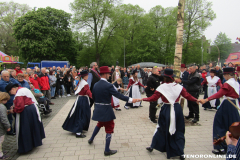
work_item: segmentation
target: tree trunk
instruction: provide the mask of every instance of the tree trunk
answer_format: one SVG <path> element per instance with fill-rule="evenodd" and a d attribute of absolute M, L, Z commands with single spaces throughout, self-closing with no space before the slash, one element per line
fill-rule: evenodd
<path fill-rule="evenodd" d="M 176 45 L 175 49 L 174 64 L 174 68 L 176 69 L 180 69 L 182 58 L 183 39 L 184 22 L 184 14 L 185 0 L 179 0 L 178 9 L 177 24 Z"/>
<path fill-rule="evenodd" d="M 96 52 L 95 50 L 96 56 L 96 61 L 99 66 L 100 64 L 99 63 L 100 59 L 99 50 L 98 42 L 98 38 L 97 23 L 96 18 L 94 18 L 94 30 L 95 44 Z"/>

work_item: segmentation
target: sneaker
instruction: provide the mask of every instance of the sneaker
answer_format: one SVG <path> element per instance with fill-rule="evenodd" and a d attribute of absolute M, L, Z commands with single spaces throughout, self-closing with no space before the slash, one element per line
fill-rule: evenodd
<path fill-rule="evenodd" d="M 64 95 L 61 97 L 65 98 L 67 96 Z"/>
<path fill-rule="evenodd" d="M 129 109 L 129 107 L 128 106 L 124 106 L 125 109 Z"/>
<path fill-rule="evenodd" d="M 70 97 L 72 95 L 68 94 L 67 93 L 67 97 Z"/>
<path fill-rule="evenodd" d="M 60 94 L 59 97 L 60 98 L 61 98 Z"/>

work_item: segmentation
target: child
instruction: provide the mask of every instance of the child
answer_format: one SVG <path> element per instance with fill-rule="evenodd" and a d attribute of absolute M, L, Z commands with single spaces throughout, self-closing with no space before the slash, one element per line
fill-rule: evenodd
<path fill-rule="evenodd" d="M 5 92 L 0 92 L 0 124 L 1 122 L 0 127 L 0 159 L 6 159 L 9 157 L 5 155 L 3 155 L 2 146 L 2 144 L 4 140 L 4 137 L 6 133 L 6 131 L 10 131 L 11 130 L 9 120 L 8 122 L 7 113 L 13 112 L 11 111 L 7 111 L 6 107 L 4 106 L 10 98 L 9 94 Z"/>
<path fill-rule="evenodd" d="M 146 86 L 143 86 L 140 82 L 137 76 L 138 75 L 138 71 L 135 69 L 132 74 L 133 76 L 129 79 L 129 83 L 127 89 L 128 90 L 129 88 L 128 94 L 129 92 L 129 97 L 134 98 L 141 98 L 141 94 L 139 88 L 139 86 L 146 88 Z M 126 103 L 124 107 L 125 109 L 129 109 L 128 105 L 129 106 L 132 108 L 139 108 L 137 107 L 141 106 L 141 102 L 137 102 L 135 103 Z"/>
<path fill-rule="evenodd" d="M 112 99 L 111 104 L 113 108 L 117 111 L 121 111 L 122 110 L 118 107 L 120 107 L 119 100 L 119 99 L 113 96 L 112 95 Z M 121 91 L 126 89 L 121 88 L 122 80 L 121 78 L 118 78 L 113 84 L 114 88 L 118 91 L 121 90 Z"/>
<path fill-rule="evenodd" d="M 76 76 L 74 82 L 74 88 L 76 88 L 79 82 L 79 78 L 80 77 Z"/>
<path fill-rule="evenodd" d="M 129 79 L 127 75 L 127 74 L 126 72 L 122 80 L 124 85 L 128 85 L 129 81 Z"/>

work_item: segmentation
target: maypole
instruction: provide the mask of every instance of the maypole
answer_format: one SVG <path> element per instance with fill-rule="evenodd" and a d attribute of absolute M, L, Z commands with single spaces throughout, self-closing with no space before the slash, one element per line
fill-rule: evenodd
<path fill-rule="evenodd" d="M 174 65 L 174 69 L 176 70 L 180 70 L 181 63 L 182 59 L 182 55 L 183 41 L 184 22 L 184 14 L 185 0 L 179 0 L 178 7 L 177 24 L 176 42 L 175 48 Z"/>

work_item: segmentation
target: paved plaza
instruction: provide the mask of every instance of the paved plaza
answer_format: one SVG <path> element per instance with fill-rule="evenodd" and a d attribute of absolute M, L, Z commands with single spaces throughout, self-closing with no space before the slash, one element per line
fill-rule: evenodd
<path fill-rule="evenodd" d="M 115 111 L 116 116 L 114 133 L 112 139 L 110 147 L 112 149 L 117 149 L 118 153 L 109 157 L 104 156 L 105 140 L 105 130 L 102 128 L 91 146 L 87 142 L 90 137 L 97 123 L 97 122 L 91 120 L 89 131 L 85 133 L 87 137 L 85 138 L 76 138 L 75 135 L 62 129 L 62 125 L 70 110 L 74 102 L 76 97 L 72 97 L 65 99 L 58 99 L 54 101 L 58 102 L 54 107 L 58 104 L 59 106 L 64 105 L 60 110 L 51 120 L 45 127 L 45 131 L 46 137 L 43 141 L 43 145 L 35 149 L 27 154 L 21 155 L 16 159 L 21 160 L 56 160 L 89 160 L 93 159 L 100 160 L 106 159 L 113 160 L 154 160 L 167 159 L 166 154 L 155 150 L 150 154 L 145 148 L 150 145 L 154 131 L 155 131 L 156 125 L 151 122 L 148 118 L 148 110 L 149 102 L 143 102 L 143 107 L 136 109 L 131 109 L 127 110 L 123 108 L 125 102 L 120 101 L 122 111 Z M 193 155 L 212 155 L 212 125 L 214 116 L 216 111 L 215 110 L 205 111 L 200 106 L 200 122 L 201 126 L 186 126 L 185 139 L 186 139 L 185 148 L 185 154 L 190 156 Z M 185 100 L 184 114 L 187 115 L 188 111 Z M 188 159 L 196 159 L 194 158 L 185 158 Z"/>

